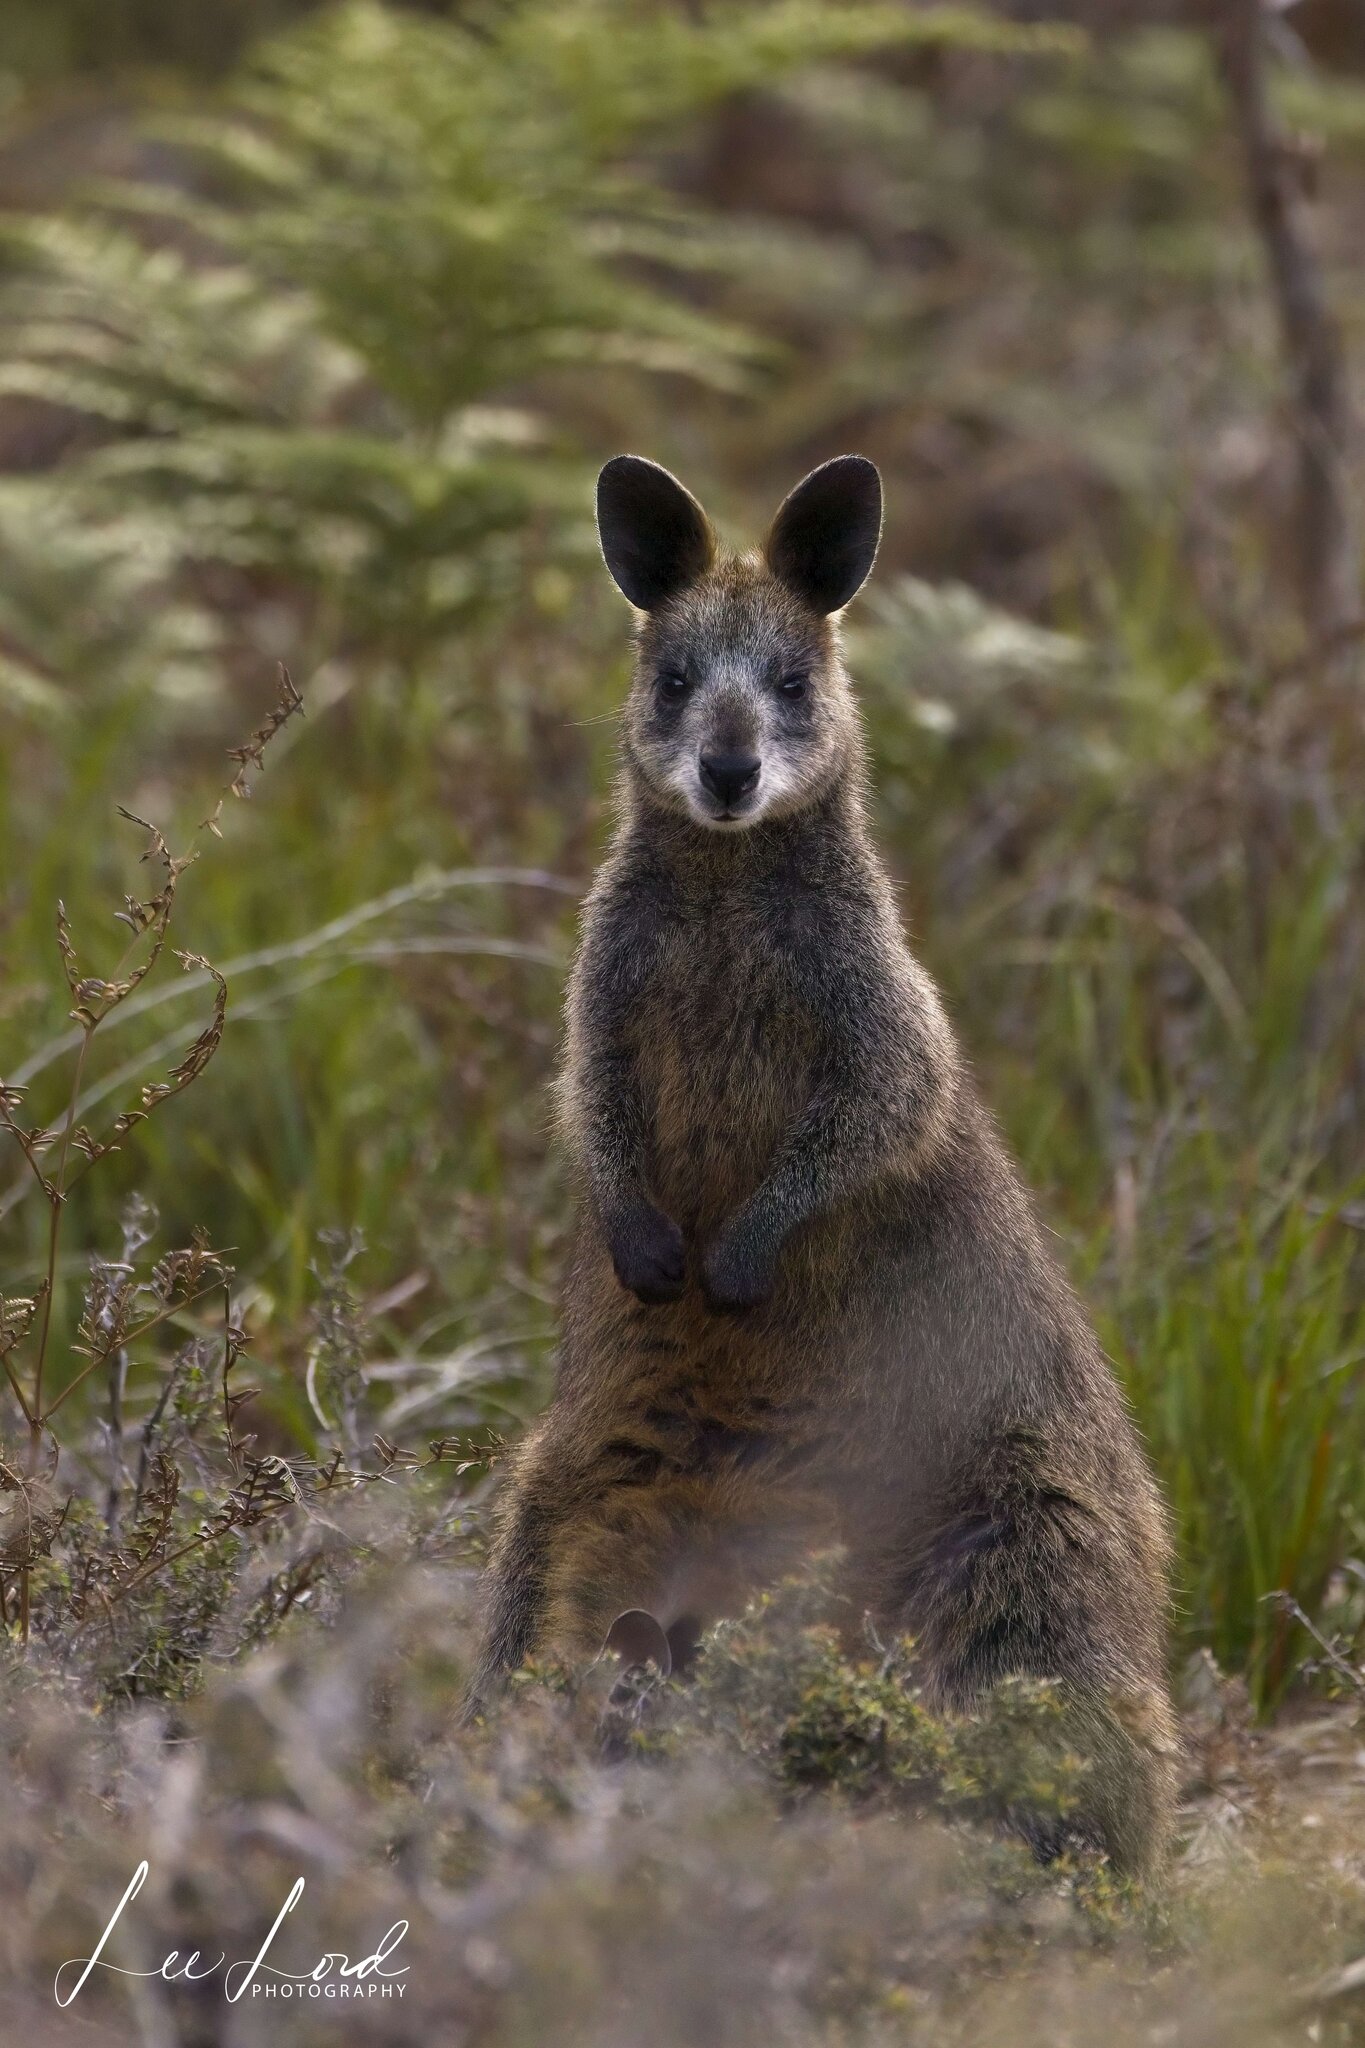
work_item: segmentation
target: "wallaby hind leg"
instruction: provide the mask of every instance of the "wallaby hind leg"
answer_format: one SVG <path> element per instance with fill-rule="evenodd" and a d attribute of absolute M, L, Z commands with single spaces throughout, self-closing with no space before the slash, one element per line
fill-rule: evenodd
<path fill-rule="evenodd" d="M 1144 1875 L 1161 1865 L 1175 1809 L 1178 1743 L 1164 1675 L 1154 1580 L 1162 1532 L 1154 1532 L 1150 1558 L 1110 1519 L 1105 1504 L 1050 1478 L 1029 1443 L 1004 1441 L 980 1452 L 970 1481 L 902 1579 L 899 1621 L 916 1639 L 929 1695 L 947 1708 L 971 1708 L 1002 1678 L 1016 1675 L 1056 1681 L 1063 1715 L 1058 1737 L 1089 1766 L 1076 1812 L 1064 1817 L 1017 1812 L 1010 1822 L 1045 1860 L 1077 1839 L 1106 1850 L 1118 1869 Z"/>
<path fill-rule="evenodd" d="M 503 1518 L 485 1576 L 485 1608 L 481 1645 L 473 1677 L 463 1703 L 462 1718 L 467 1722 L 477 1717 L 502 1687 L 508 1675 L 523 1664 L 534 1649 L 542 1629 L 546 1603 L 546 1586 L 554 1530 L 551 1520 L 535 1502 L 517 1498 Z"/>

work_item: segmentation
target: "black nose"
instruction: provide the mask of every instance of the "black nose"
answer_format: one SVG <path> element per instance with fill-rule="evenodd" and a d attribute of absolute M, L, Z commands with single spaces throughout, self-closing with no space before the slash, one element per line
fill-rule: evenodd
<path fill-rule="evenodd" d="M 700 774 L 703 785 L 726 808 L 754 789 L 759 779 L 761 766 L 760 758 L 749 753 L 702 753 L 700 760 Z"/>

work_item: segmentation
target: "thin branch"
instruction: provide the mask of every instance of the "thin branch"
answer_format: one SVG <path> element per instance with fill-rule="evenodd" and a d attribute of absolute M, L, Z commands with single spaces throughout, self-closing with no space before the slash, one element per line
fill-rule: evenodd
<path fill-rule="evenodd" d="M 1263 1597 L 1266 1601 L 1278 1605 L 1280 1609 L 1305 1630 L 1321 1652 L 1324 1662 L 1359 1694 L 1365 1697 L 1365 1672 L 1352 1664 L 1330 1640 L 1326 1638 L 1305 1612 L 1299 1603 L 1287 1590 L 1279 1589 Z"/>
<path fill-rule="evenodd" d="M 72 1081 L 56 1171 L 52 1179 L 47 1271 L 43 1313 L 34 1371 L 30 1424 L 32 1455 L 36 1459 L 43 1416 L 43 1382 L 51 1328 L 62 1217 L 65 1201 L 65 1174 L 85 1066 L 95 1025 L 93 1020 L 84 1029 Z M 63 918 L 58 926 L 64 937 L 65 927 Z"/>
<path fill-rule="evenodd" d="M 195 1348 L 193 1341 L 172 1362 L 170 1369 L 165 1374 L 159 1395 L 142 1428 L 141 1441 L 132 1512 L 132 1523 L 135 1528 L 142 1518 L 143 1505 L 155 1439 L 166 1409 L 182 1377 L 186 1361 Z"/>
<path fill-rule="evenodd" d="M 1309 633 L 1315 640 L 1351 630 L 1362 614 L 1359 562 L 1348 493 L 1346 460 L 1350 439 L 1350 411 L 1340 340 L 1329 308 L 1321 270 L 1303 218 L 1301 162 L 1277 123 L 1267 84 L 1265 14 L 1262 0 L 1217 0 L 1222 65 L 1243 155 L 1248 201 L 1268 266 L 1294 398 L 1295 425 L 1299 446 L 1297 525 L 1302 604 Z"/>
<path fill-rule="evenodd" d="M 79 1386 L 101 1366 L 107 1363 L 115 1348 L 129 1349 L 149 1332 L 219 1289 L 221 1281 L 217 1278 L 194 1294 L 165 1304 L 161 1309 L 122 1336 L 120 1346 L 97 1352 L 67 1384 L 41 1417 L 42 1424 L 47 1424 Z"/>
<path fill-rule="evenodd" d="M 23 1387 L 12 1366 L 8 1352 L 3 1355 L 3 1362 L 8 1380 L 23 1412 L 26 1421 L 32 1432 L 35 1422 L 35 1418 Z"/>

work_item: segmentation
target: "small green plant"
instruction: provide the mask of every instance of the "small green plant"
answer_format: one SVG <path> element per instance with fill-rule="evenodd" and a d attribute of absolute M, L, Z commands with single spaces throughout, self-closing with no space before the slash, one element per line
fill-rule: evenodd
<path fill-rule="evenodd" d="M 677 1701 L 678 1724 L 758 1763 L 780 1784 L 798 1795 L 824 1788 L 862 1799 L 878 1795 L 903 1805 L 998 1820 L 1025 1808 L 1064 1827 L 1091 1767 L 1077 1749 L 1064 1698 L 1055 1684 L 1019 1679 L 998 1686 L 976 1716 L 944 1717 L 928 1708 L 915 1688 L 913 1641 L 848 1640 L 852 1615 L 838 1616 L 818 1561 L 813 1569 L 755 1600 L 740 1619 L 721 1624 L 708 1638 L 695 1683 Z"/>

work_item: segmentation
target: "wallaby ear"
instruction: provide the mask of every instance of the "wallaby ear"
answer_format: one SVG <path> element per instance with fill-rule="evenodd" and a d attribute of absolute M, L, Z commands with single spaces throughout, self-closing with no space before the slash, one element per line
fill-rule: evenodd
<path fill-rule="evenodd" d="M 870 460 L 855 454 L 833 459 L 812 471 L 786 498 L 775 517 L 763 551 L 774 575 L 822 615 L 838 610 L 852 599 L 870 572 L 879 545 L 882 516 L 882 488 L 878 470 Z"/>
<path fill-rule="evenodd" d="M 597 488 L 597 525 L 604 558 L 614 581 L 633 605 L 647 612 L 698 579 L 710 565 L 715 551 L 715 538 L 701 505 L 670 472 L 652 461 L 634 455 L 620 455 L 608 461 L 600 473 Z"/>

